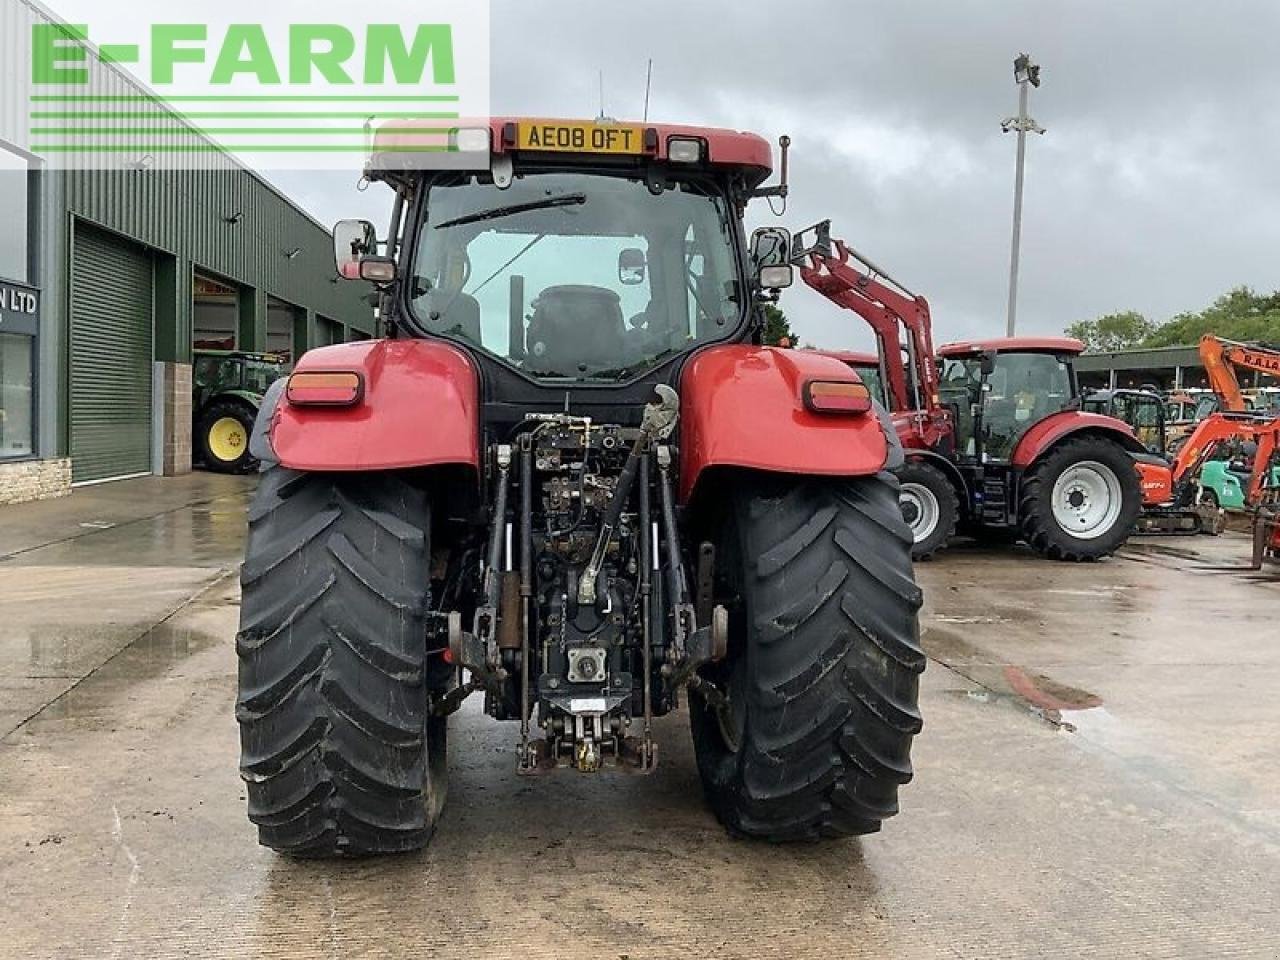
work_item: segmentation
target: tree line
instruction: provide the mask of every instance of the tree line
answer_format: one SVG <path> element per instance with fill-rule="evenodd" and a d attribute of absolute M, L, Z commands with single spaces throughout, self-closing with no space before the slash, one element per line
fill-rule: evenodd
<path fill-rule="evenodd" d="M 1155 322 L 1136 311 L 1123 311 L 1073 323 L 1066 328 L 1066 335 L 1081 340 L 1090 351 L 1108 352 L 1126 349 L 1196 344 L 1203 334 L 1210 333 L 1231 340 L 1271 343 L 1280 342 L 1280 291 L 1260 295 L 1247 287 L 1238 287 L 1219 297 L 1203 311 L 1181 313 L 1164 322 Z"/>

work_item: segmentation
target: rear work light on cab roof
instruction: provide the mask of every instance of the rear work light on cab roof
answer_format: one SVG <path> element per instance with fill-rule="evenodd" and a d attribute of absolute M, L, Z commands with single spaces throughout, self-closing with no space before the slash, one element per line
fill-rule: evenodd
<path fill-rule="evenodd" d="M 690 163 L 695 164 L 702 161 L 704 152 L 703 141 L 699 139 L 689 138 L 671 137 L 668 141 L 668 160 L 673 163 Z"/>
<path fill-rule="evenodd" d="M 863 414 L 871 411 L 872 403 L 869 389 L 861 382 L 833 381 L 809 381 L 804 388 L 804 403 L 809 410 L 816 413 L 831 414 Z"/>
<path fill-rule="evenodd" d="M 286 395 L 289 403 L 304 406 L 353 406 L 361 400 L 363 393 L 363 379 L 357 372 L 301 372 L 290 375 L 286 389 Z"/>

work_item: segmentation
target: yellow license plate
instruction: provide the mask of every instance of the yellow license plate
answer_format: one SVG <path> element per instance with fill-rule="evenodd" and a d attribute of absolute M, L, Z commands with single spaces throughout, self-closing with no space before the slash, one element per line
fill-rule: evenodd
<path fill-rule="evenodd" d="M 522 123 L 519 128 L 519 146 L 521 150 L 632 155 L 644 153 L 642 127 L 585 123 L 546 122 L 542 123 Z"/>

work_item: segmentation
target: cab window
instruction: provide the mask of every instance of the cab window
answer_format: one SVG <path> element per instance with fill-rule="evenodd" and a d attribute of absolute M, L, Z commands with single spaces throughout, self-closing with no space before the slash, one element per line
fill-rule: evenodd
<path fill-rule="evenodd" d="M 1017 443 L 1030 427 L 1051 414 L 1065 409 L 1072 401 L 1072 386 L 1068 364 L 1052 354 L 1033 354 L 1007 353 L 998 355 L 994 371 L 988 379 L 988 389 L 983 398 L 983 416 L 984 452 L 992 459 L 1009 459 Z"/>

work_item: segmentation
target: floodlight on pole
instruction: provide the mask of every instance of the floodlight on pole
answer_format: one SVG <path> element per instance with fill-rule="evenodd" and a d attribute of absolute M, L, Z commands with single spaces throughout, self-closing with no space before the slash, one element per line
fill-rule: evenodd
<path fill-rule="evenodd" d="M 1032 61 L 1028 54 L 1022 53 L 1014 61 L 1014 79 L 1019 88 L 1019 111 L 1016 117 L 1006 118 L 1001 125 L 1002 133 L 1017 132 L 1017 144 L 1013 222 L 1007 324 L 1007 334 L 1012 337 L 1015 332 L 1021 233 L 1022 205 L 1024 177 L 1026 133 L 1031 132 L 1043 135 L 1046 131 L 1028 115 L 1029 86 L 1040 87 L 1040 66 Z"/>

